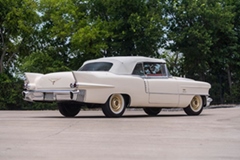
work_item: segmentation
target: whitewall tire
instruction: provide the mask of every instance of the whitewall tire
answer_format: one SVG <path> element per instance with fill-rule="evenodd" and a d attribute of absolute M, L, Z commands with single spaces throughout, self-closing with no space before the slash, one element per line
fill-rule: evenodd
<path fill-rule="evenodd" d="M 123 95 L 119 94 L 114 94 L 112 95 L 111 95 L 106 103 L 102 106 L 102 110 L 103 112 L 106 117 L 120 117 L 122 116 L 124 112 L 126 107 L 126 103 L 124 98 Z"/>
<path fill-rule="evenodd" d="M 197 95 L 195 96 L 194 96 L 190 103 L 188 107 L 184 108 L 185 113 L 188 115 L 198 115 L 202 112 L 204 104 L 203 106 L 203 100 L 201 96 Z"/>

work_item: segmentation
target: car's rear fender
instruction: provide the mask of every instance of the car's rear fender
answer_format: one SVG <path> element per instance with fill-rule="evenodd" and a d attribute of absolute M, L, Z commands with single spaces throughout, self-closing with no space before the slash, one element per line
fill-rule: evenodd
<path fill-rule="evenodd" d="M 27 89 L 35 89 L 36 82 L 45 74 L 37 73 L 35 73 L 25 72 L 25 77 L 26 79 L 24 84 L 24 88 Z"/>

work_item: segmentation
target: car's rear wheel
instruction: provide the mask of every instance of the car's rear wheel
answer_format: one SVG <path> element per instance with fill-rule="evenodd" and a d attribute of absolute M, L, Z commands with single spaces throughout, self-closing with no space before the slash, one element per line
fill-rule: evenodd
<path fill-rule="evenodd" d="M 188 115 L 198 115 L 202 112 L 203 108 L 203 100 L 201 96 L 197 95 L 195 96 L 194 96 L 190 103 L 188 107 L 184 108 L 185 113 Z"/>
<path fill-rule="evenodd" d="M 161 112 L 162 108 L 158 108 L 152 107 L 150 108 L 143 108 L 144 112 L 150 116 L 155 116 L 159 114 Z"/>
<path fill-rule="evenodd" d="M 63 116 L 68 117 L 73 117 L 77 115 L 80 111 L 81 110 L 81 106 L 80 105 L 75 103 L 66 102 L 62 103 L 64 102 L 60 103 L 58 103 L 58 107 L 59 111 Z"/>
<path fill-rule="evenodd" d="M 114 94 L 112 95 L 111 95 L 106 103 L 102 106 L 102 110 L 103 112 L 106 117 L 120 117 L 122 116 L 124 112 L 126 107 L 126 103 L 124 98 L 123 95 L 119 94 Z"/>

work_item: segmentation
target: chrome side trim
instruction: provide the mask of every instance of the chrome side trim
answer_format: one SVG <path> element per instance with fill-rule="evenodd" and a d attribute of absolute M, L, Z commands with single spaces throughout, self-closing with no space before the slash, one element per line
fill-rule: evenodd
<path fill-rule="evenodd" d="M 167 76 L 142 76 L 143 79 L 169 79 L 171 77 Z"/>
<path fill-rule="evenodd" d="M 27 92 L 34 92 L 47 93 L 68 93 L 72 91 L 73 90 L 27 90 Z"/>
<path fill-rule="evenodd" d="M 157 92 L 146 92 L 149 94 L 159 94 L 164 95 L 162 94 L 167 95 L 198 95 L 209 96 L 209 94 L 205 94 L 191 93 L 171 93 Z"/>

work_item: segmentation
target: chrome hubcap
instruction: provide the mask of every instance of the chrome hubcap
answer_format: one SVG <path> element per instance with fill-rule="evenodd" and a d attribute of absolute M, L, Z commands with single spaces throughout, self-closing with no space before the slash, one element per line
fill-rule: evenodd
<path fill-rule="evenodd" d="M 122 111 L 124 104 L 123 105 L 124 101 L 123 103 L 123 97 L 120 95 L 114 95 L 111 97 L 110 104 L 111 109 L 114 113 L 118 113 Z"/>
<path fill-rule="evenodd" d="M 191 102 L 191 108 L 195 111 L 199 111 L 201 109 L 202 105 L 202 101 L 200 96 L 194 96 Z"/>

